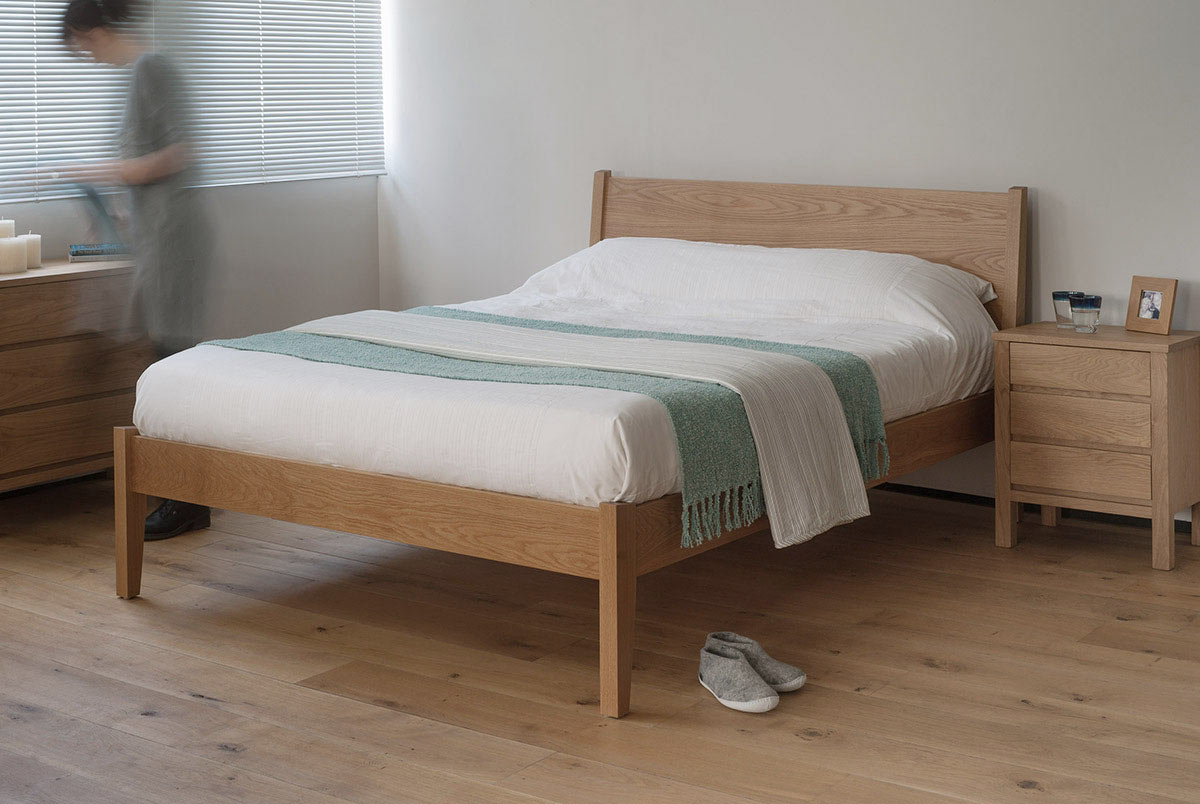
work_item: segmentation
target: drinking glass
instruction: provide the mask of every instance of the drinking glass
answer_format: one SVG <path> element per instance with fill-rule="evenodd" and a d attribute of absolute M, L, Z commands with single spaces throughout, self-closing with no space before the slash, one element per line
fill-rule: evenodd
<path fill-rule="evenodd" d="M 1085 294 L 1079 291 L 1053 291 L 1052 296 L 1057 328 L 1070 329 L 1074 327 L 1070 302 L 1070 298 L 1084 296 Z"/>
<path fill-rule="evenodd" d="M 1073 326 L 1076 332 L 1085 333 L 1097 333 L 1101 307 L 1102 297 L 1098 295 L 1082 295 L 1069 298 Z"/>

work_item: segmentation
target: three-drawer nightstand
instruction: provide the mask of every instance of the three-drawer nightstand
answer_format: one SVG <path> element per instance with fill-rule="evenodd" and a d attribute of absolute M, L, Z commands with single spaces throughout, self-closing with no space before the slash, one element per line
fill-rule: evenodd
<path fill-rule="evenodd" d="M 1200 544 L 1200 332 L 1179 332 L 1163 335 L 1129 332 L 1120 327 L 1104 326 L 1092 335 L 1059 328 L 1052 322 L 1027 325 L 995 333 L 996 544 L 1005 548 L 1017 544 L 1018 502 L 1041 504 L 1043 524 L 1056 525 L 1061 507 L 1148 518 L 1152 521 L 1152 567 L 1171 570 L 1175 560 L 1174 513 L 1192 506 L 1192 544 Z"/>

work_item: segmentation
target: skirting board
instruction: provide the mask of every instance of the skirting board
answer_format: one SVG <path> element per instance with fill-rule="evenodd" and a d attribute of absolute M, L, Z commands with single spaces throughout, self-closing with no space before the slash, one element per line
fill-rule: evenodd
<path fill-rule="evenodd" d="M 920 486 L 895 483 L 884 483 L 877 487 L 881 490 L 967 503 L 992 508 L 994 504 L 994 498 Z M 1150 528 L 1150 519 L 1146 518 L 1087 511 L 1067 508 L 1063 509 L 1062 518 Z M 1190 510 L 1187 517 L 1181 518 L 1177 515 L 1175 521 L 1175 532 L 1191 534 Z M 1040 506 L 1022 503 L 1022 512 L 1036 512 Z"/>

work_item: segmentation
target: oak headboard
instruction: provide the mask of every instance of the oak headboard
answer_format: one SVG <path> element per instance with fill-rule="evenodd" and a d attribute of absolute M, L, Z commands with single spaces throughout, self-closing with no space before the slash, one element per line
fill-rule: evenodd
<path fill-rule="evenodd" d="M 607 169 L 595 173 L 591 225 L 591 244 L 610 237 L 638 236 L 778 247 L 836 248 L 905 253 L 970 272 L 992 283 L 999 298 L 986 306 L 1001 330 L 1025 323 L 1027 188 L 1014 187 L 1005 192 L 975 192 L 613 177 Z"/>

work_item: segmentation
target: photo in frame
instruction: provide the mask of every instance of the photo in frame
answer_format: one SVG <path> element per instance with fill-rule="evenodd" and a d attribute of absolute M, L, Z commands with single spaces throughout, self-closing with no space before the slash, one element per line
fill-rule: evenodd
<path fill-rule="evenodd" d="M 1133 276 L 1125 328 L 1126 330 L 1169 335 L 1175 303 L 1178 280 L 1138 276 Z"/>

